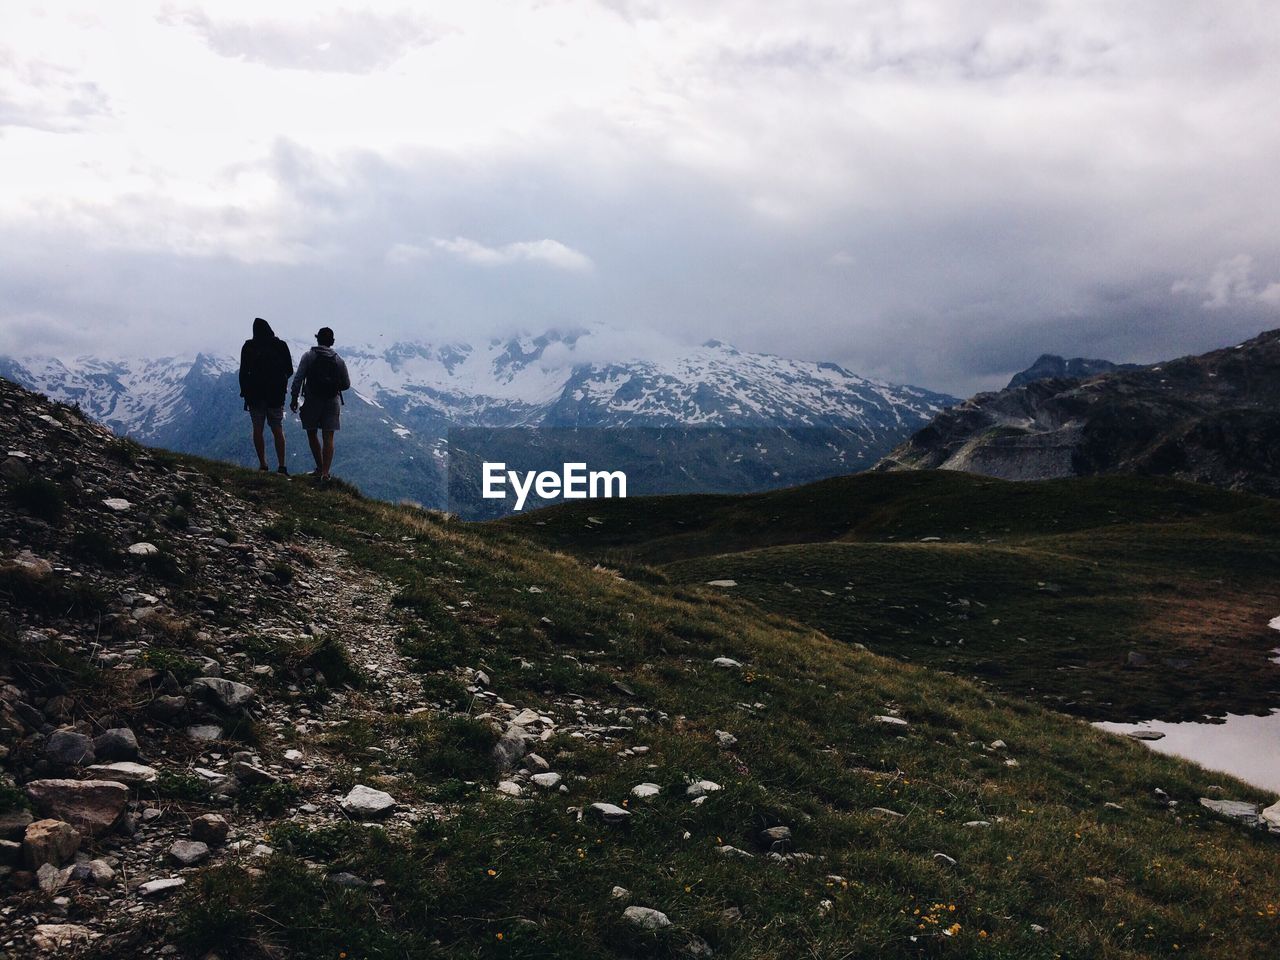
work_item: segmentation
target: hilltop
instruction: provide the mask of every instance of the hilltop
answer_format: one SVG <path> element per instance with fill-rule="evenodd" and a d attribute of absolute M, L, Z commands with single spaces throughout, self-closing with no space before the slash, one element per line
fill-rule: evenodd
<path fill-rule="evenodd" d="M 0 575 L 3 733 L 4 951 L 17 958 L 39 949 L 102 958 L 174 953 L 184 957 L 695 957 L 1267 957 L 1276 937 L 1277 837 L 1254 827 L 1271 796 L 1024 701 L 869 652 L 706 587 L 637 582 L 542 548 L 501 526 L 460 526 L 432 513 L 137 446 L 61 407 L 0 381 L 4 555 Z"/>
<path fill-rule="evenodd" d="M 1280 497 L 1280 331 L 1270 331 L 1231 347 L 1137 369 L 1118 370 L 1082 379 L 1039 379 L 995 393 L 984 393 L 943 412 L 884 458 L 877 470 L 947 469 L 1017 480 L 1120 474 L 1169 477 Z"/>
<path fill-rule="evenodd" d="M 470 343 L 338 344 L 352 376 L 353 390 L 347 393 L 341 440 L 351 480 L 366 494 L 444 509 L 449 503 L 450 430 L 510 431 L 521 443 L 536 442 L 527 429 L 581 430 L 577 444 L 588 460 L 641 476 L 662 451 L 633 449 L 627 440 L 647 430 L 676 428 L 697 431 L 715 441 L 695 477 L 665 469 L 666 491 L 765 490 L 870 467 L 955 398 L 922 389 L 864 378 L 835 364 L 749 353 L 715 340 L 664 360 L 612 357 L 586 333 L 549 333 Z M 250 466 L 254 461 L 232 356 L 113 358 L 85 356 L 69 362 L 47 357 L 0 358 L 0 376 L 80 408 L 121 435 L 152 445 Z M 311 466 L 297 418 L 286 416 L 292 464 L 298 472 Z M 497 449 L 503 437 L 485 434 L 477 444 Z M 296 363 L 310 342 L 291 344 Z"/>

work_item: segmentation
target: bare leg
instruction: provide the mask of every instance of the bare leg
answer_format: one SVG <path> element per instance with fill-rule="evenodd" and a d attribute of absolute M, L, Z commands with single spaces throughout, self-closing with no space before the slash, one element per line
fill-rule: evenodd
<path fill-rule="evenodd" d="M 278 462 L 278 466 L 285 467 L 285 436 L 283 426 L 272 426 L 276 455 Z"/>
<path fill-rule="evenodd" d="M 316 465 L 317 472 L 323 476 L 323 462 L 321 445 L 317 430 L 309 429 L 307 432 L 308 443 Z"/>
<path fill-rule="evenodd" d="M 268 468 L 265 456 L 265 447 L 263 426 L 257 424 L 253 429 L 253 442 L 256 453 L 259 460 L 260 468 L 264 470 Z"/>
<path fill-rule="evenodd" d="M 322 478 L 329 479 L 334 453 L 334 431 L 326 429 L 323 433 L 323 448 L 322 455 L 323 459 L 322 474 Z"/>

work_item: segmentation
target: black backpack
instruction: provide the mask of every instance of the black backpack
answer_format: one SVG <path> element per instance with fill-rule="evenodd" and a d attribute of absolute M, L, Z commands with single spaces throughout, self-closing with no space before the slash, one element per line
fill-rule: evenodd
<path fill-rule="evenodd" d="M 324 401 L 339 396 L 342 389 L 342 375 L 336 359 L 330 354 L 314 352 L 306 376 L 307 397 Z"/>

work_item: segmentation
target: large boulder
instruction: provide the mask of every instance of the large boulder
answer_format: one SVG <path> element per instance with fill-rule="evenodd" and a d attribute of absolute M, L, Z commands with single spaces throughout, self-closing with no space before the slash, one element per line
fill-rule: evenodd
<path fill-rule="evenodd" d="M 128 804 L 130 790 L 124 785 L 116 781 L 94 780 L 43 779 L 29 782 L 26 786 L 26 791 L 35 808 L 46 816 L 67 821 L 83 835 L 95 836 L 104 833 L 115 825 Z"/>

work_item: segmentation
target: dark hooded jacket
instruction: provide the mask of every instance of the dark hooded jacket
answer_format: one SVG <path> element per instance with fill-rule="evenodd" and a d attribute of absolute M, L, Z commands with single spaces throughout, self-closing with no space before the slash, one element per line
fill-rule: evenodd
<path fill-rule="evenodd" d="M 245 342 L 242 348 L 239 372 L 240 395 L 244 398 L 246 407 L 277 407 L 283 405 L 290 377 L 294 369 L 290 352 L 286 342 L 275 336 L 271 327 L 264 319 L 256 318 L 253 324 L 253 337 Z"/>

